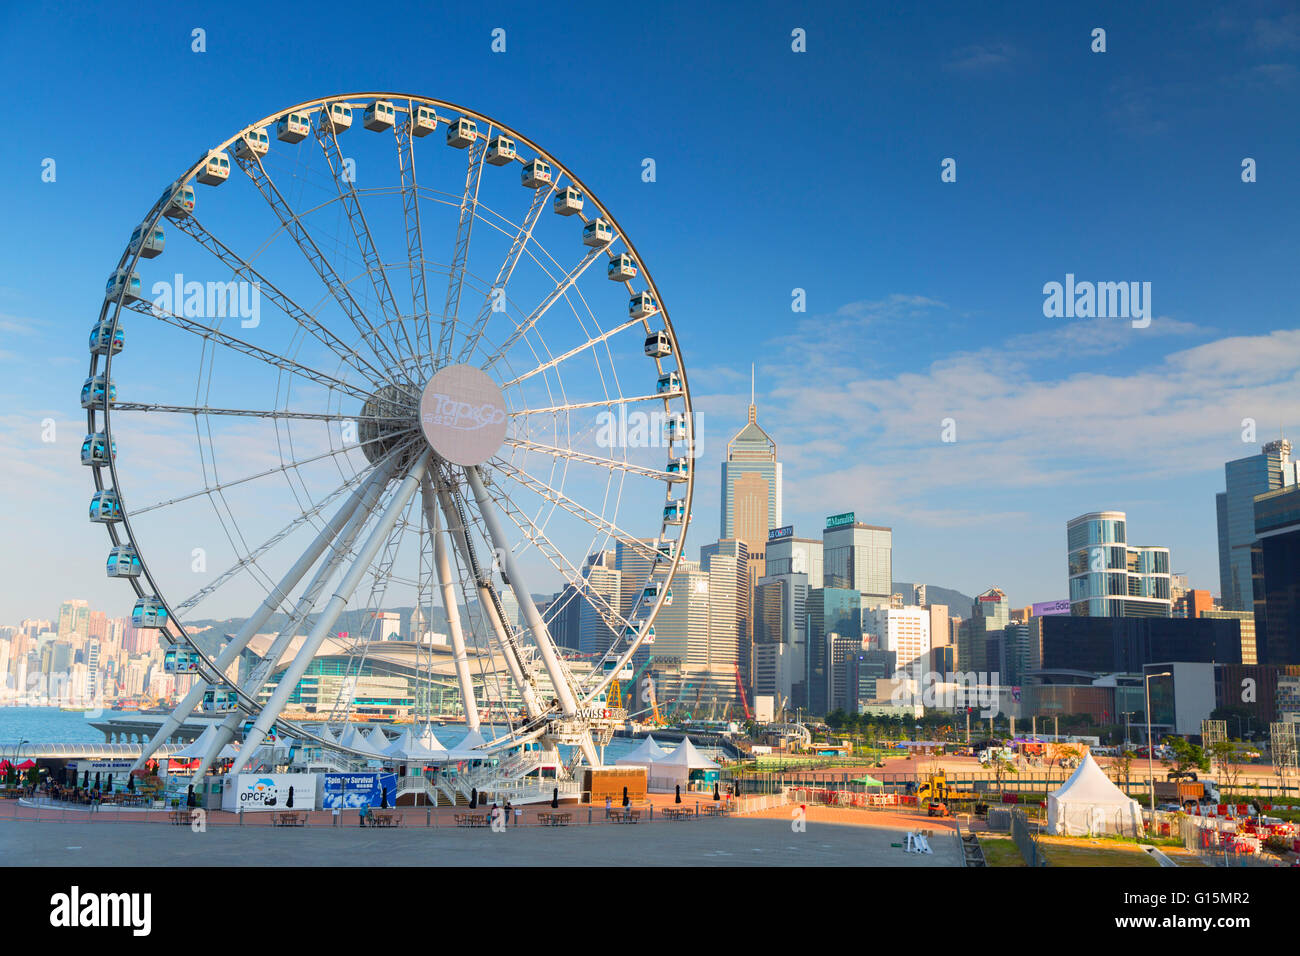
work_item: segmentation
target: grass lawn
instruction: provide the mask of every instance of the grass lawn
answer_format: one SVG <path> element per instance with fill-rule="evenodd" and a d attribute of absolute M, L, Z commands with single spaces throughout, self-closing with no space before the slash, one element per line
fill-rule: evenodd
<path fill-rule="evenodd" d="M 1042 836 L 1039 843 L 1050 866 L 1079 867 L 1159 867 L 1158 860 L 1131 843 L 1126 847 L 1113 845 L 1109 846 L 1084 840 L 1060 840 Z"/>
<path fill-rule="evenodd" d="M 987 865 L 991 867 L 1025 867 L 1026 864 L 1018 848 L 1012 839 L 996 837 L 981 833 L 979 837 L 981 846 Z"/>

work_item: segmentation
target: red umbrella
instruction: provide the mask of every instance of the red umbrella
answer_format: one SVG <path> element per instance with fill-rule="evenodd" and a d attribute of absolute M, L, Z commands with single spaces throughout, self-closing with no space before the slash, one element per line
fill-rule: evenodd
<path fill-rule="evenodd" d="M 36 763 L 33 760 L 29 759 L 17 765 L 16 769 L 21 770 L 28 770 L 36 767 Z"/>

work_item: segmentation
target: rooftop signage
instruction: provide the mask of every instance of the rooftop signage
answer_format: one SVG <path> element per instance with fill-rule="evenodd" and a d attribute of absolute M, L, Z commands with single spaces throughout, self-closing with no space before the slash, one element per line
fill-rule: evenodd
<path fill-rule="evenodd" d="M 769 530 L 768 541 L 770 541 L 793 537 L 794 526 L 785 526 Z"/>
<path fill-rule="evenodd" d="M 1032 616 L 1067 615 L 1071 613 L 1071 605 L 1069 600 L 1055 600 L 1057 601 L 1039 602 L 1032 604 Z"/>
<path fill-rule="evenodd" d="M 855 512 L 848 512 L 840 514 L 829 516 L 826 522 L 826 530 L 853 525 L 855 522 Z"/>

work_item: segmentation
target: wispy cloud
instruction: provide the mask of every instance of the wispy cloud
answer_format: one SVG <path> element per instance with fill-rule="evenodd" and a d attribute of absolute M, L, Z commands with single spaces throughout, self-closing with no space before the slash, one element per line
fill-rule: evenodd
<path fill-rule="evenodd" d="M 1015 51 L 1011 45 L 1004 42 L 992 42 L 967 46 L 956 51 L 955 58 L 946 64 L 946 69 L 957 72 L 973 73 L 997 69 L 1008 65 L 1015 56 Z"/>

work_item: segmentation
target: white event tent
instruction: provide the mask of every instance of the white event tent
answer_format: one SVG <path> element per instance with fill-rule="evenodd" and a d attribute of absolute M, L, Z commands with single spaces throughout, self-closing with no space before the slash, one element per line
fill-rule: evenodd
<path fill-rule="evenodd" d="M 615 760 L 615 765 L 651 766 L 655 761 L 664 759 L 670 752 L 659 746 L 652 735 L 648 735 L 637 747 L 622 757 Z"/>
<path fill-rule="evenodd" d="M 1048 829 L 1050 833 L 1076 836 L 1102 834 L 1139 835 L 1142 830 L 1142 816 L 1140 804 L 1122 792 L 1088 754 L 1070 778 L 1057 790 L 1048 795 Z"/>
<path fill-rule="evenodd" d="M 659 791 L 673 791 L 678 785 L 685 786 L 689 783 L 693 771 L 715 771 L 719 769 L 719 765 L 701 753 L 688 736 L 684 736 L 682 741 L 675 750 L 660 758 L 650 762 L 649 779 L 649 789 Z"/>

